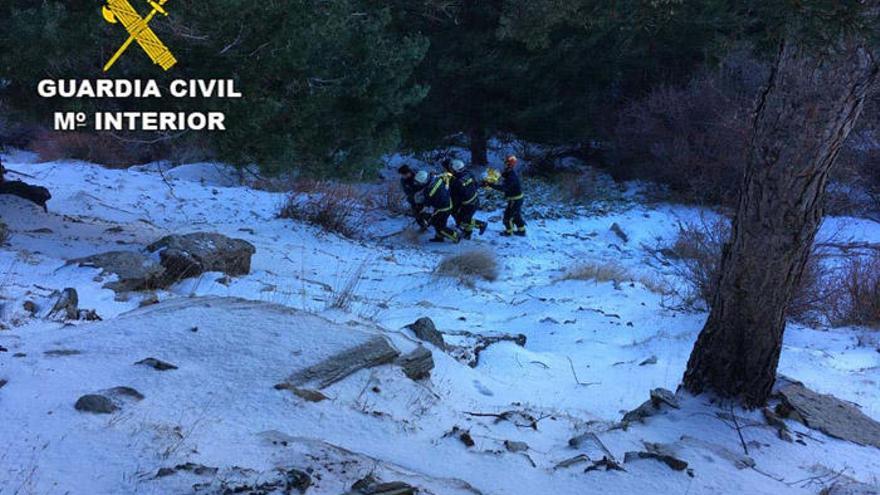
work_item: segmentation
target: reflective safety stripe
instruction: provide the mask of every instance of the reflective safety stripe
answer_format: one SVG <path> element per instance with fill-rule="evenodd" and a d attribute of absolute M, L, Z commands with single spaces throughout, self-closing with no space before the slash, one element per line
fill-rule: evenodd
<path fill-rule="evenodd" d="M 465 201 L 461 204 L 467 205 L 472 204 L 478 197 L 478 193 L 474 193 L 474 194 L 471 198 L 466 201 Z"/>
<path fill-rule="evenodd" d="M 453 205 L 451 199 L 449 205 L 450 206 L 441 209 L 437 209 L 433 211 L 432 217 L 437 214 L 440 213 L 451 211 L 453 209 Z"/>
<path fill-rule="evenodd" d="M 441 178 L 434 185 L 429 193 L 429 196 L 433 196 L 439 189 L 444 183 L 443 179 Z"/>
<path fill-rule="evenodd" d="M 516 196 L 508 197 L 505 199 L 508 201 L 514 201 L 518 200 L 523 199 L 524 195 L 523 193 L 520 194 Z"/>
<path fill-rule="evenodd" d="M 462 183 L 462 186 L 466 186 L 474 182 L 475 181 L 471 178 L 468 179 Z"/>

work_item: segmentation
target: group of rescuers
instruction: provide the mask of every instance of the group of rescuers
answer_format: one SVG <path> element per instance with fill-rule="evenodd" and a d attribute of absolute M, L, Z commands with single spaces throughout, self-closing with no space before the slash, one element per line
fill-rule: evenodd
<path fill-rule="evenodd" d="M 501 192 L 507 202 L 503 218 L 504 225 L 503 236 L 526 236 L 526 224 L 522 216 L 523 193 L 520 181 L 515 169 L 518 159 L 512 155 L 506 157 L 500 178 L 490 176 L 479 181 L 467 170 L 463 161 L 456 159 L 445 159 L 442 163 L 444 172 L 436 174 L 423 170 L 415 171 L 407 165 L 399 167 L 400 182 L 415 220 L 424 232 L 431 225 L 436 232 L 431 242 L 443 242 L 447 240 L 458 243 L 461 239 L 470 239 L 475 229 L 482 235 L 485 231 L 488 223 L 473 218 L 479 207 L 479 192 L 481 188 L 487 187 Z M 451 215 L 460 233 L 448 226 L 448 220 Z"/>

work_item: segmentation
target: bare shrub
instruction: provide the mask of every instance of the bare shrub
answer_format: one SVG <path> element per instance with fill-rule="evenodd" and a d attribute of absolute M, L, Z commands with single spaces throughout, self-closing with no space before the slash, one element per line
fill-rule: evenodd
<path fill-rule="evenodd" d="M 736 190 L 743 172 L 750 128 L 748 116 L 752 110 L 754 99 L 765 77 L 766 67 L 742 52 L 736 52 L 721 63 L 719 69 L 701 72 L 684 87 L 661 86 L 653 90 L 643 99 L 635 101 L 623 109 L 615 130 L 615 147 L 618 164 L 612 170 L 621 179 L 643 179 L 667 185 L 672 193 L 682 201 L 711 204 L 733 204 L 736 199 Z"/>
<path fill-rule="evenodd" d="M 730 222 L 724 218 L 707 219 L 702 217 L 699 221 L 679 223 L 677 236 L 671 246 L 666 249 L 667 253 L 678 261 L 673 266 L 674 274 L 685 284 L 684 288 L 673 291 L 686 306 L 708 308 L 717 289 L 722 251 L 724 245 L 730 237 Z M 788 315 L 796 320 L 805 321 L 825 311 L 824 306 L 829 296 L 830 289 L 822 262 L 823 254 L 814 249 L 809 258 L 788 307 Z"/>
<path fill-rule="evenodd" d="M 397 182 L 391 181 L 387 181 L 382 184 L 381 188 L 376 196 L 376 207 L 388 213 L 393 216 L 402 216 L 410 213 L 410 208 L 404 197 L 402 190 Z"/>
<path fill-rule="evenodd" d="M 123 141 L 108 134 L 79 132 L 41 132 L 30 144 L 31 150 L 37 153 L 41 160 L 48 161 L 67 159 L 82 160 L 99 164 L 114 168 L 123 168 L 136 164 L 154 161 L 157 157 L 157 147 L 152 147 L 137 143 Z"/>
<path fill-rule="evenodd" d="M 717 288 L 717 281 L 722 248 L 730 235 L 730 224 L 725 218 L 719 218 L 708 220 L 702 217 L 699 221 L 679 223 L 677 235 L 672 245 L 668 250 L 672 256 L 679 261 L 674 266 L 674 273 L 686 283 L 686 289 L 679 294 L 686 305 L 692 306 L 701 303 L 708 305 Z"/>
<path fill-rule="evenodd" d="M 562 280 L 593 280 L 599 282 L 609 282 L 620 283 L 627 280 L 631 280 L 632 276 L 627 269 L 615 263 L 607 262 L 609 263 L 587 263 L 576 266 L 570 269 L 562 276 Z"/>
<path fill-rule="evenodd" d="M 361 198 L 357 192 L 352 186 L 339 184 L 321 183 L 320 187 L 316 185 L 309 194 L 290 193 L 278 214 L 279 218 L 286 218 L 298 220 L 317 226 L 328 232 L 333 232 L 348 237 L 354 237 L 365 213 Z"/>
<path fill-rule="evenodd" d="M 356 296 L 357 289 L 364 277 L 364 273 L 369 265 L 368 260 L 364 260 L 348 277 L 344 285 L 339 289 L 334 292 L 333 298 L 330 302 L 328 307 L 334 309 L 339 309 L 345 311 L 349 310 Z"/>
<path fill-rule="evenodd" d="M 492 252 L 485 250 L 473 250 L 457 254 L 444 257 L 438 266 L 435 270 L 436 274 L 444 276 L 455 277 L 464 280 L 471 280 L 475 278 L 480 278 L 490 281 L 497 280 L 500 271 L 496 257 Z"/>
<path fill-rule="evenodd" d="M 831 323 L 835 325 L 857 325 L 880 328 L 880 253 L 867 256 L 854 256 L 847 258 L 836 276 L 831 277 L 832 295 L 827 306 L 827 314 Z"/>
<path fill-rule="evenodd" d="M 7 241 L 9 237 L 8 229 L 5 223 L 1 220 L 0 221 L 0 245 L 5 244 Z"/>

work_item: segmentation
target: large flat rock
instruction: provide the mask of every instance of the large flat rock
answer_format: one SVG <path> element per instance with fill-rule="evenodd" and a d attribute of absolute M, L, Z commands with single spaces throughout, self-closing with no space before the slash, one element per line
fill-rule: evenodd
<path fill-rule="evenodd" d="M 806 425 L 833 437 L 853 442 L 860 445 L 869 445 L 880 448 L 880 423 L 869 417 L 859 410 L 855 405 L 841 400 L 831 395 L 817 393 L 798 383 L 792 383 L 781 387 L 778 391 L 788 409 L 796 413 L 798 418 Z"/>

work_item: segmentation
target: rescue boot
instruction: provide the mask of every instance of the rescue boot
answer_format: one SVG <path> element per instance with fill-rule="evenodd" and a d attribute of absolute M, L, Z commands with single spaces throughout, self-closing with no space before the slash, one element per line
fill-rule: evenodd
<path fill-rule="evenodd" d="M 526 231 L 524 230 L 519 230 L 520 231 L 516 231 L 514 234 L 521 237 L 526 237 Z"/>
<path fill-rule="evenodd" d="M 436 236 L 429 239 L 429 242 L 439 243 L 443 243 L 444 242 L 444 238 L 441 236 Z"/>
<path fill-rule="evenodd" d="M 486 222 L 481 222 L 483 221 L 477 223 L 479 235 L 483 235 L 488 227 L 488 223 Z"/>

